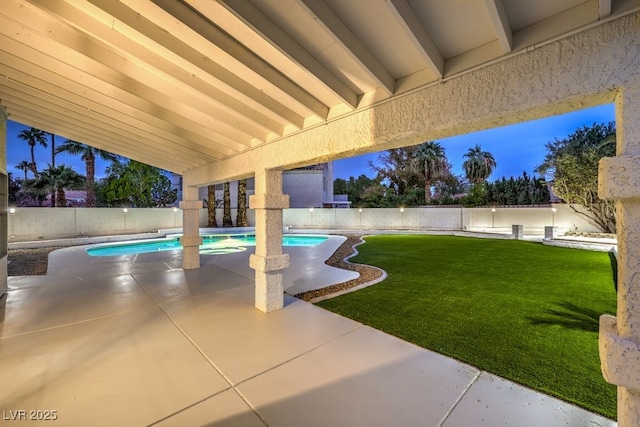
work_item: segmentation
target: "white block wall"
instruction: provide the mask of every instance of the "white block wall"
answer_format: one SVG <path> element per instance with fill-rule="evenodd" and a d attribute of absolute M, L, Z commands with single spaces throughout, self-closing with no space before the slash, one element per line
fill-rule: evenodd
<path fill-rule="evenodd" d="M 283 211 L 283 226 L 298 229 L 368 230 L 375 229 L 404 230 L 461 230 L 495 232 L 510 232 L 512 224 L 523 224 L 525 233 L 543 235 L 545 226 L 555 225 L 562 231 L 572 230 L 595 232 L 599 230 L 565 205 L 555 205 L 557 210 L 554 214 L 549 207 L 498 207 L 493 214 L 490 208 L 406 208 L 402 211 L 396 208 L 382 209 L 312 209 L 287 209 Z M 135 209 L 131 208 L 125 213 L 121 208 L 16 208 L 15 213 L 9 215 L 8 227 L 9 242 L 43 240 L 84 236 L 100 236 L 154 232 L 161 229 L 182 228 L 182 211 L 174 212 L 172 208 Z M 207 212 L 203 208 L 200 212 L 200 227 L 207 227 Z M 254 210 L 248 209 L 249 226 L 254 226 Z M 217 210 L 218 225 L 222 224 L 222 209 Z M 232 217 L 235 223 L 236 209 L 232 209 Z"/>

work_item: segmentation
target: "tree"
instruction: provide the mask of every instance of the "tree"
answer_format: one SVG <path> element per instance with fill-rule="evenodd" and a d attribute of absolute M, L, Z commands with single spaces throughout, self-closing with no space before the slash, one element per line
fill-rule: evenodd
<path fill-rule="evenodd" d="M 74 155 L 80 155 L 82 160 L 85 162 L 86 172 L 86 207 L 94 207 L 98 204 L 96 202 L 95 183 L 95 161 L 96 157 L 102 158 L 104 160 L 115 162 L 119 160 L 119 156 L 103 150 L 101 150 L 79 142 L 68 139 L 54 151 L 57 153 L 65 152 Z"/>
<path fill-rule="evenodd" d="M 461 203 L 466 207 L 470 207 L 485 206 L 488 204 L 487 195 L 487 183 L 478 183 L 473 185 L 472 185 L 467 194 L 461 198 Z"/>
<path fill-rule="evenodd" d="M 615 156 L 615 122 L 610 122 L 606 124 L 594 124 L 590 127 L 584 126 L 562 140 L 556 140 L 546 144 L 547 153 L 542 164 L 537 167 L 537 172 L 553 178 L 552 188 L 554 193 L 569 205 L 576 212 L 582 215 L 607 233 L 616 233 L 616 219 L 614 202 L 600 199 L 597 194 L 598 164 L 602 157 Z"/>
<path fill-rule="evenodd" d="M 336 178 L 333 184 L 333 188 L 334 194 L 348 194 L 348 185 L 346 180 L 341 178 Z M 350 177 L 351 180 L 354 177 Z"/>
<path fill-rule="evenodd" d="M 424 178 L 416 169 L 416 159 L 417 146 L 410 146 L 408 147 L 392 149 L 381 152 L 378 158 L 378 162 L 379 166 L 369 162 L 370 167 L 374 169 L 377 173 L 377 179 L 380 183 L 384 181 L 388 182 L 389 187 L 394 189 L 395 193 L 400 196 L 404 195 L 406 191 L 410 188 L 418 186 L 424 187 Z"/>
<path fill-rule="evenodd" d="M 496 162 L 492 154 L 486 151 L 482 151 L 480 145 L 476 145 L 474 148 L 470 148 L 466 154 L 462 157 L 468 158 L 463 163 L 463 168 L 467 178 L 472 184 L 479 184 L 486 181 L 496 166 Z"/>
<path fill-rule="evenodd" d="M 14 179 L 12 173 L 8 173 L 8 203 L 11 205 L 16 205 L 19 201 L 21 186 L 22 182 L 20 178 Z"/>
<path fill-rule="evenodd" d="M 25 161 L 22 161 L 16 165 L 15 164 L 15 168 L 24 172 L 24 181 L 27 181 L 27 172 L 32 170 L 31 165 L 29 162 Z"/>
<path fill-rule="evenodd" d="M 163 175 L 152 184 L 151 193 L 153 202 L 156 207 L 166 207 L 176 202 L 178 190 L 173 187 L 171 182 L 169 178 Z"/>
<path fill-rule="evenodd" d="M 217 201 L 216 196 L 216 190 L 215 185 L 209 185 L 207 188 L 208 192 L 207 203 L 208 223 L 208 227 L 218 227 L 216 216 L 216 211 L 218 199 Z"/>
<path fill-rule="evenodd" d="M 223 227 L 233 227 L 233 224 L 231 215 L 230 186 L 230 182 L 225 182 L 223 186 Z"/>
<path fill-rule="evenodd" d="M 125 162 L 114 162 L 106 169 L 107 175 L 101 187 L 102 196 L 109 206 L 152 207 L 173 203 L 177 198 L 177 191 L 171 188 L 170 180 L 161 169 L 132 160 Z"/>
<path fill-rule="evenodd" d="M 55 167 L 55 157 L 57 153 L 55 145 L 55 136 L 53 133 L 49 133 L 51 140 L 51 166 L 54 167 Z"/>
<path fill-rule="evenodd" d="M 441 178 L 448 173 L 450 168 L 443 148 L 439 143 L 433 142 L 425 142 L 417 146 L 415 154 L 416 165 L 418 172 L 424 176 L 424 180 L 425 204 L 430 204 L 432 196 L 431 188 L 436 180 Z"/>
<path fill-rule="evenodd" d="M 334 194 L 347 194 L 347 195 L 352 207 L 376 207 L 371 205 L 371 199 L 365 200 L 364 194 L 366 189 L 372 186 L 378 186 L 379 185 L 384 188 L 387 188 L 380 185 L 380 183 L 375 179 L 370 178 L 363 174 L 356 178 L 350 176 L 348 181 L 339 178 L 334 181 Z"/>
<path fill-rule="evenodd" d="M 45 148 L 47 147 L 46 136 L 45 132 L 32 127 L 28 130 L 25 129 L 18 134 L 18 138 L 25 140 L 28 144 L 30 148 L 31 159 L 30 168 L 36 180 L 39 176 L 36 164 L 34 151 L 35 147 L 39 144 Z"/>
<path fill-rule="evenodd" d="M 246 178 L 238 181 L 238 195 L 237 208 L 236 227 L 248 227 L 247 215 L 246 196 L 247 182 Z"/>
<path fill-rule="evenodd" d="M 438 180 L 437 180 L 434 186 L 434 195 L 433 200 L 438 202 L 440 204 L 453 204 L 458 203 L 463 194 L 467 192 L 468 188 L 468 183 L 463 175 L 456 175 L 452 173 L 449 173 Z"/>
<path fill-rule="evenodd" d="M 67 203 L 65 189 L 79 189 L 83 187 L 85 183 L 85 178 L 66 165 L 62 165 L 55 167 L 49 165 L 34 183 L 34 187 L 43 189 L 52 188 L 52 206 L 61 207 L 66 207 Z M 53 196 L 55 192 L 55 199 Z"/>

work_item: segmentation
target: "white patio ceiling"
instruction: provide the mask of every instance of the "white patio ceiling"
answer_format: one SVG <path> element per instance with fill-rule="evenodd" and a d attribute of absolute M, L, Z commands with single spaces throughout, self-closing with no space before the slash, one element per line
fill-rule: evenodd
<path fill-rule="evenodd" d="M 0 105 L 5 106 L 10 119 L 179 173 L 226 159 L 305 129 L 486 65 L 545 42 L 587 29 L 604 21 L 638 11 L 639 0 L 145 0 L 3 0 L 0 9 Z"/>

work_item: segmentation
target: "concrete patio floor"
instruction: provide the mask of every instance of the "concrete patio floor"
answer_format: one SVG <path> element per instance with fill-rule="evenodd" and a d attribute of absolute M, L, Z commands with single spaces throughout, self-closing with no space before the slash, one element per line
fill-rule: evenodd
<path fill-rule="evenodd" d="M 52 252 L 48 276 L 9 277 L 9 294 L 0 300 L 0 375 L 4 383 L 0 391 L 0 409 L 5 423 L 20 411 L 55 411 L 58 425 L 73 426 L 155 425 L 196 426 L 533 426 L 614 426 L 615 422 L 505 380 L 288 296 L 283 310 L 264 315 L 253 307 L 253 273 L 248 267 L 249 250 L 237 254 L 202 256 L 202 269 L 185 271 L 180 268 L 180 251 L 116 257 L 89 257 L 81 246 Z M 349 279 L 353 273 L 327 267 L 323 262 L 342 241 L 338 238 L 313 248 L 286 248 L 293 262 L 285 278 L 290 293 L 327 281 L 333 283 Z M 30 422 L 49 425 L 50 421 Z M 23 420 L 16 425 L 30 425 Z"/>

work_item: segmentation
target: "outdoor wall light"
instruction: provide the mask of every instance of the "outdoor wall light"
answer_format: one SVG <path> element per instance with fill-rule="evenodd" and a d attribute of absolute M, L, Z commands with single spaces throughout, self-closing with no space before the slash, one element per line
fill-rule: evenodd
<path fill-rule="evenodd" d="M 173 212 L 177 212 L 178 210 L 178 208 L 177 207 L 173 207 Z"/>
<path fill-rule="evenodd" d="M 127 208 L 123 208 L 123 212 L 126 213 L 128 212 L 128 209 Z"/>
<path fill-rule="evenodd" d="M 314 212 L 314 208 L 312 206 L 310 209 L 309 207 L 309 212 L 313 213 Z"/>
<path fill-rule="evenodd" d="M 12 207 L 13 208 L 9 208 L 9 213 L 11 214 L 15 214 L 16 210 L 16 209 Z"/>
<path fill-rule="evenodd" d="M 400 209 L 401 214 L 403 211 L 404 213 L 404 209 L 402 206 Z"/>
<path fill-rule="evenodd" d="M 359 207 L 358 212 L 362 213 L 362 211 L 363 211 L 361 207 L 360 209 Z"/>
<path fill-rule="evenodd" d="M 555 213 L 557 210 L 555 207 L 553 208 L 551 208 L 552 213 Z"/>
<path fill-rule="evenodd" d="M 494 209 L 493 207 L 491 210 L 492 213 L 495 213 L 496 211 L 495 207 Z"/>

